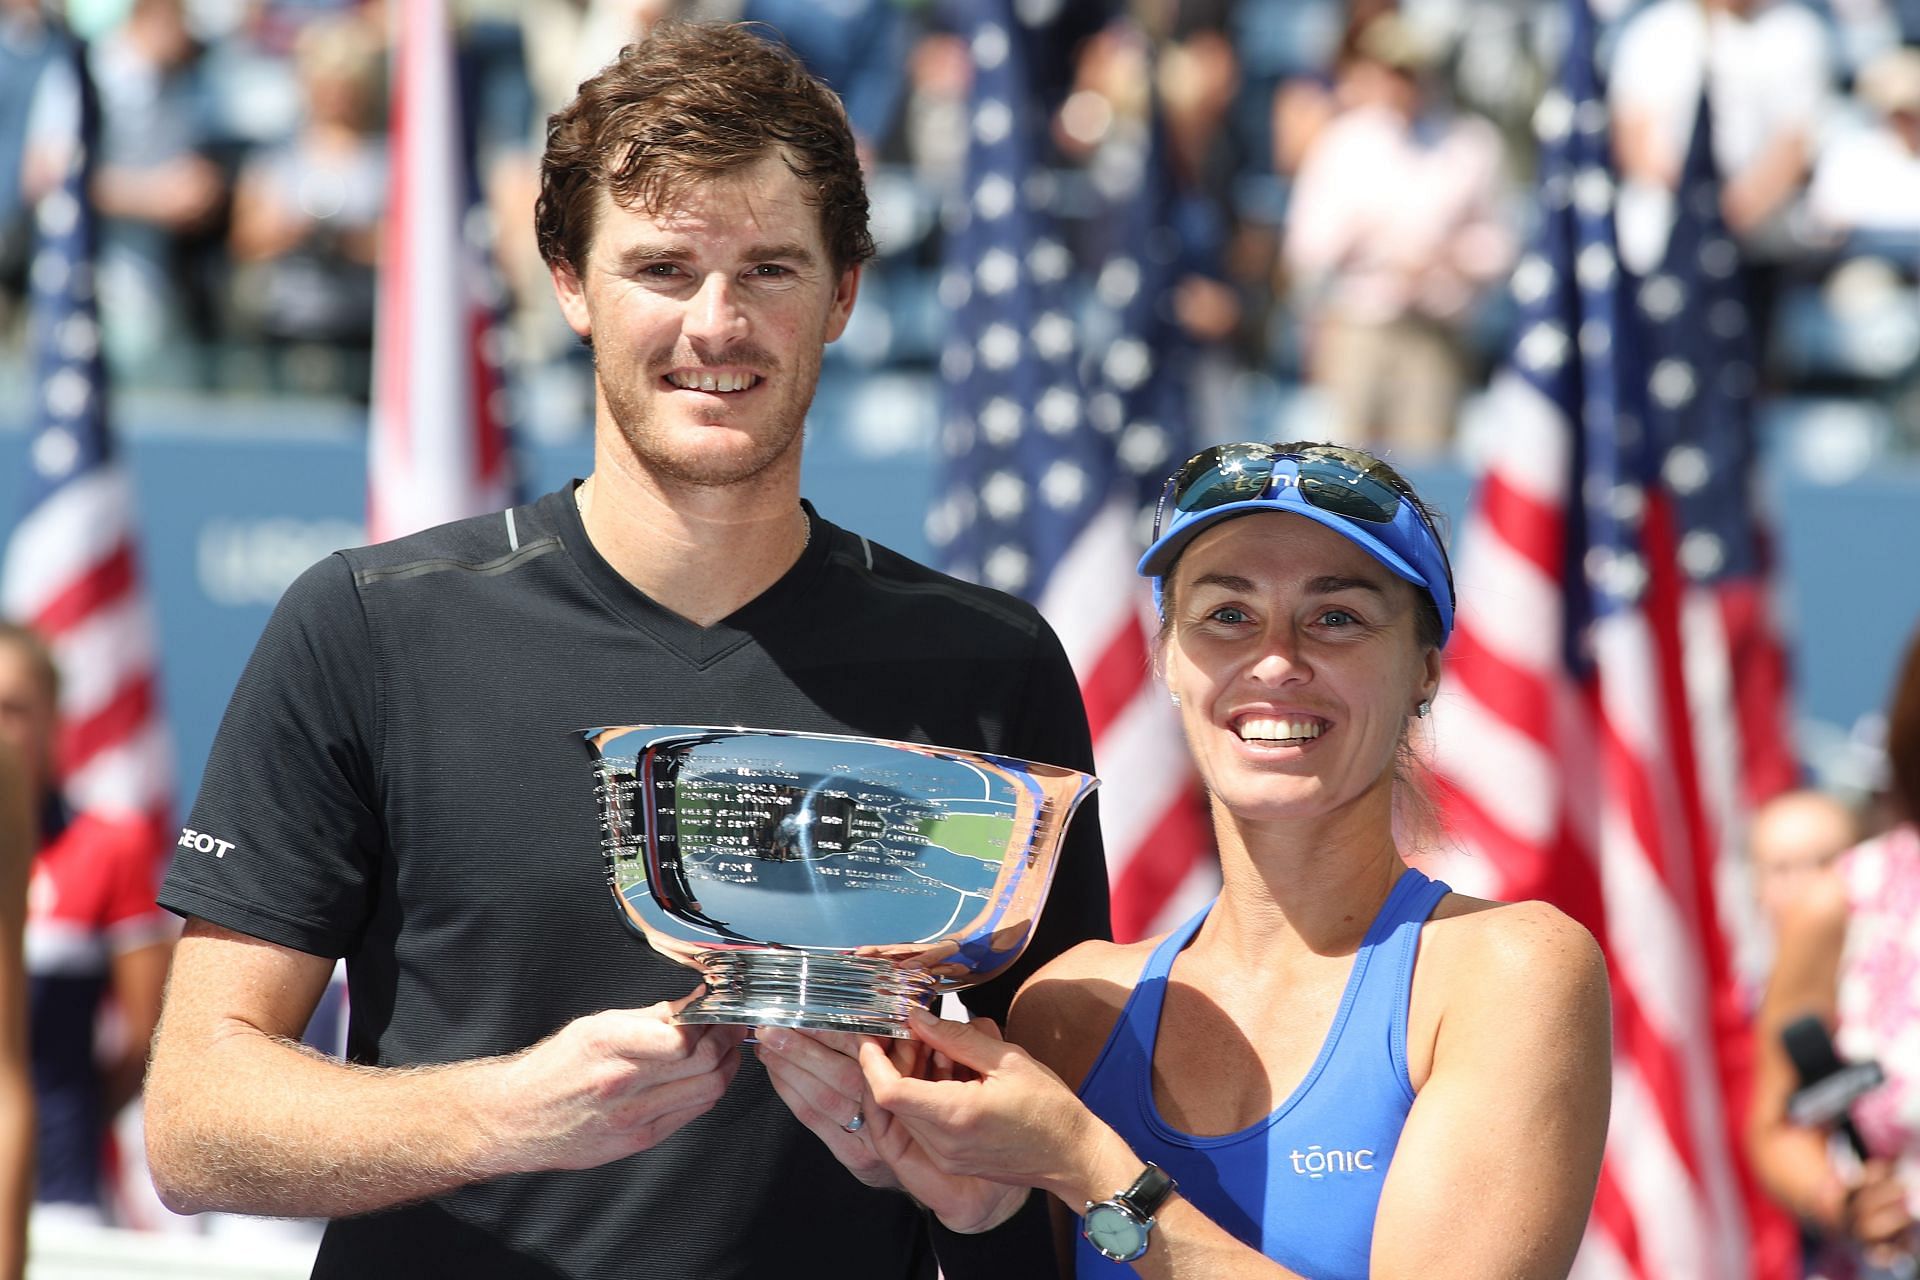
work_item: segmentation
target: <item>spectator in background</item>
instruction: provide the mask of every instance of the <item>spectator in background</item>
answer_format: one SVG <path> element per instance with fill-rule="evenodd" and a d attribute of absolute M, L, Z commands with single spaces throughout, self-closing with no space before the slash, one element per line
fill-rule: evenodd
<path fill-rule="evenodd" d="M 1351 43 L 1336 82 L 1337 113 L 1315 135 L 1302 160 L 1291 202 L 1284 251 L 1307 330 L 1309 375 L 1331 401 L 1329 432 L 1340 441 L 1415 457 L 1436 455 L 1447 446 L 1471 368 L 1463 330 L 1483 292 L 1511 264 L 1516 238 L 1500 213 L 1503 149 L 1493 126 L 1475 117 L 1451 114 L 1429 99 L 1426 76 L 1433 55 L 1397 14 L 1374 17 Z"/>
<path fill-rule="evenodd" d="M 1798 0 L 1657 0 L 1625 22 L 1609 71 L 1613 137 L 1622 183 L 1616 217 L 1622 262 L 1637 273 L 1653 269 L 1661 258 L 1673 217 L 1673 203 L 1702 93 L 1710 105 L 1725 222 L 1739 244 L 1758 349 L 1764 353 L 1782 268 L 1806 251 L 1793 214 L 1808 178 L 1818 135 L 1829 109 L 1833 70 L 1832 43 L 1824 21 Z"/>
<path fill-rule="evenodd" d="M 1245 159 L 1234 145 L 1229 116 L 1241 79 L 1238 57 L 1225 31 L 1230 5 L 1219 0 L 1153 0 L 1139 4 L 1146 32 L 1156 45 L 1155 82 L 1177 193 L 1172 214 L 1181 247 L 1180 271 L 1173 299 L 1174 315 L 1187 338 L 1200 345 L 1196 358 L 1206 358 L 1210 349 L 1231 337 L 1242 320 L 1241 298 L 1225 280 L 1232 234 L 1229 223 L 1234 175 Z"/>
<path fill-rule="evenodd" d="M 1809 210 L 1821 228 L 1842 234 L 1863 233 L 1920 238 L 1920 48 L 1907 47 L 1884 52 L 1865 66 L 1855 81 L 1855 95 L 1873 114 L 1873 118 L 1842 129 L 1819 153 L 1809 193 Z"/>
<path fill-rule="evenodd" d="M 966 102 L 973 71 L 972 57 L 966 39 L 950 31 L 934 29 L 922 33 L 904 67 L 909 88 L 902 112 L 901 138 L 916 181 L 936 191 L 955 189 L 962 179 L 970 130 Z"/>
<path fill-rule="evenodd" d="M 27 263 L 32 239 L 30 205 L 23 188 L 29 115 L 41 74 L 62 46 L 65 33 L 51 20 L 39 0 L 0 0 L 0 336 L 4 336 L 9 316 L 25 293 Z"/>
<path fill-rule="evenodd" d="M 226 203 L 226 178 L 211 157 L 211 104 L 197 73 L 198 49 L 187 29 L 180 0 L 134 0 L 125 21 L 92 46 L 88 68 L 101 105 L 93 196 L 100 217 L 97 267 L 105 348 L 116 372 L 138 381 L 192 379 L 193 363 L 181 335 L 209 333 L 199 256 Z M 30 193 L 50 187 L 64 168 L 74 128 L 52 123 L 77 118 L 77 92 L 71 76 L 47 77 L 34 136 L 50 142 L 35 154 L 30 173 Z"/>
<path fill-rule="evenodd" d="M 4 728 L 9 716 L 5 702 L 0 702 L 0 1280 L 20 1280 L 24 1273 L 29 1206 L 31 1202 L 34 1141 L 34 1104 L 27 1034 L 28 991 L 24 965 L 23 938 L 29 868 L 34 848 L 28 778 L 21 757 Z"/>
<path fill-rule="evenodd" d="M 1757 1068 L 1747 1144 L 1756 1171 L 1772 1196 L 1825 1236 L 1856 1245 L 1869 1265 L 1883 1266 L 1913 1253 L 1915 1216 L 1910 1198 L 1920 1192 L 1920 980 L 1920 722 L 1920 632 L 1915 632 L 1898 677 L 1888 718 L 1890 789 L 1898 825 L 1842 855 L 1837 874 L 1807 886 L 1781 918 L 1778 959 L 1756 1025 Z M 1829 1024 L 1842 1060 L 1879 1062 L 1888 1079 L 1853 1105 L 1851 1117 L 1869 1152 L 1865 1162 L 1834 1158 L 1829 1134 L 1788 1121 L 1787 1101 L 1800 1082 L 1781 1042 L 1782 1028 L 1809 1013 Z"/>
<path fill-rule="evenodd" d="M 49 649 L 35 633 L 19 625 L 0 623 L 0 737 L 20 761 L 37 827 L 25 930 L 37 1137 L 36 1222 L 103 1222 L 109 1217 L 102 1187 L 102 1146 L 109 1122 L 139 1092 L 148 1044 L 156 1023 L 170 950 L 171 924 L 154 902 L 159 865 L 149 824 L 68 810 L 55 786 L 58 674 Z M 122 1031 L 112 1046 L 98 1044 L 96 1031 L 109 998 Z"/>
<path fill-rule="evenodd" d="M 1825 883 L 1836 876 L 1835 865 L 1840 855 L 1860 839 L 1861 825 L 1855 813 L 1837 797 L 1813 789 L 1795 789 L 1774 796 L 1755 811 L 1748 830 L 1747 842 L 1755 899 L 1765 926 L 1742 951 L 1739 968 L 1756 1004 L 1771 969 L 1775 943 L 1784 917 L 1809 894 L 1821 892 Z"/>
<path fill-rule="evenodd" d="M 1748 835 L 1749 856 L 1753 867 L 1757 899 L 1767 923 L 1777 931 L 1783 918 L 1830 877 L 1839 856 L 1860 839 L 1860 825 L 1854 812 L 1841 800 L 1821 791 L 1801 789 L 1782 793 L 1763 804 L 1754 813 Z"/>
<path fill-rule="evenodd" d="M 1271 161 L 1275 173 L 1289 178 L 1296 174 L 1322 129 L 1338 114 L 1334 70 L 1349 63 L 1355 55 L 1354 42 L 1376 17 L 1397 12 L 1397 0 L 1345 0 L 1346 23 L 1339 46 L 1332 60 L 1332 68 L 1317 68 L 1313 73 L 1291 76 L 1275 88 L 1270 105 Z"/>
<path fill-rule="evenodd" d="M 387 183 L 387 152 L 379 131 L 382 39 L 366 19 L 335 15 L 314 21 L 295 39 L 294 62 L 307 110 L 294 137 L 249 159 L 236 184 L 229 244 L 234 264 L 235 311 L 244 329 L 279 348 L 306 351 L 342 350 L 362 358 L 351 389 L 362 394 L 373 335 L 376 254 Z M 307 390 L 347 390 L 339 375 Z M 287 371 L 298 383 L 300 364 L 289 362 Z"/>
<path fill-rule="evenodd" d="M 1920 419 L 1901 406 L 1901 385 L 1912 385 L 1913 359 L 1870 339 L 1875 333 L 1897 332 L 1914 310 L 1916 277 L 1920 275 L 1920 46 L 1886 50 L 1864 66 L 1854 81 L 1856 105 L 1824 140 L 1809 189 L 1807 207 L 1814 233 L 1831 238 L 1840 260 L 1819 284 L 1823 304 L 1855 352 L 1887 350 L 1886 363 L 1875 372 L 1892 375 L 1893 413 L 1910 438 Z"/>
<path fill-rule="evenodd" d="M 1838 858 L 1860 839 L 1863 825 L 1853 810 L 1833 795 L 1812 789 L 1795 789 L 1779 794 L 1758 807 L 1751 818 L 1747 841 L 1755 897 L 1765 928 L 1744 939 L 1737 965 L 1748 997 L 1756 1008 L 1771 976 L 1777 942 L 1783 923 L 1808 896 L 1836 892 Z M 1824 1247 L 1817 1233 L 1803 1230 L 1800 1243 L 1804 1256 L 1813 1257 Z"/>
<path fill-rule="evenodd" d="M 1152 184 L 1168 185 L 1165 215 L 1175 235 L 1166 269 L 1173 283 L 1164 307 L 1183 340 L 1193 345 L 1178 357 L 1190 365 L 1189 379 L 1203 403 L 1209 387 L 1223 385 L 1227 377 L 1207 378 L 1198 366 L 1217 362 L 1220 344 L 1232 337 L 1241 319 L 1241 299 L 1227 280 L 1229 161 L 1226 118 L 1238 77 L 1237 60 L 1221 29 L 1218 5 L 1138 3 L 1133 14 L 1091 32 L 1075 47 L 1073 81 L 1056 117 L 1054 134 L 1065 160 L 1084 166 L 1107 211 L 1088 248 L 1094 261 L 1122 260 L 1139 269 L 1102 277 L 1096 291 L 1103 304 L 1118 313 L 1130 304 L 1135 289 L 1155 287 L 1160 277 L 1154 266 L 1135 264 L 1135 256 L 1154 248 L 1125 242 L 1132 229 L 1127 209 L 1137 202 L 1154 203 Z M 1164 153 L 1155 169 L 1153 130 L 1160 129 Z M 1200 416 L 1219 421 L 1223 411 L 1200 404 Z"/>

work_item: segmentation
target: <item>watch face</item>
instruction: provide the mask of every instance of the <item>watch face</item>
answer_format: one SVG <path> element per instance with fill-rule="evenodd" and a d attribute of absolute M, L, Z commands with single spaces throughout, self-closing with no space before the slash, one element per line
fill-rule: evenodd
<path fill-rule="evenodd" d="M 1118 1206 L 1103 1202 L 1090 1208 L 1084 1217 L 1083 1234 L 1104 1256 L 1117 1261 L 1130 1261 L 1143 1253 L 1147 1238 L 1146 1228 Z"/>

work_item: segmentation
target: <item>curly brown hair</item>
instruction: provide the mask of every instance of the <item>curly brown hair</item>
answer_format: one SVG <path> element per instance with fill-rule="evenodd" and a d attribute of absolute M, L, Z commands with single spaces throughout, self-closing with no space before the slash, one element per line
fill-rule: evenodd
<path fill-rule="evenodd" d="M 740 170 L 775 153 L 811 189 L 810 200 L 820 211 L 823 238 L 837 270 L 844 271 L 874 256 L 868 225 L 869 203 L 852 132 L 841 101 L 765 28 L 766 34 L 747 24 L 664 22 L 581 85 L 574 101 L 549 118 L 535 223 L 540 252 L 548 264 L 583 272 L 595 231 L 598 192 L 604 187 L 619 205 L 656 213 L 692 185 Z"/>

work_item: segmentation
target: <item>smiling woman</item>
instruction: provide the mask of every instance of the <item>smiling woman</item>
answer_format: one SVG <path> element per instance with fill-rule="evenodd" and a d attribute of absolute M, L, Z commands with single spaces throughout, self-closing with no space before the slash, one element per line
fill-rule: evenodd
<path fill-rule="evenodd" d="M 1368 454 L 1324 445 L 1227 445 L 1196 456 L 1168 481 L 1140 573 L 1152 579 L 1163 622 L 1155 653 L 1210 800 L 1224 879 L 1220 897 L 1172 934 L 1127 946 L 1087 942 L 1041 969 L 1016 999 L 1005 1042 L 990 1028 L 918 1018 L 915 1047 L 858 1046 L 862 1076 L 852 1077 L 866 1141 L 912 1192 L 957 1230 L 980 1230 L 1010 1214 L 1036 1186 L 1054 1196 L 1061 1249 L 1078 1276 L 1545 1277 L 1568 1273 L 1594 1196 L 1609 1110 L 1609 1021 L 1606 974 L 1592 937 L 1551 907 L 1467 899 L 1405 864 L 1393 821 L 1396 763 L 1436 691 L 1455 609 L 1452 575 L 1431 515 L 1401 477 Z M 770 1069 L 848 1080 L 826 1044 L 788 1035 L 765 1047 Z"/>
<path fill-rule="evenodd" d="M 1341 535 L 1314 522 L 1278 512 L 1260 512 L 1224 521 L 1198 535 L 1182 554 L 1160 652 L 1167 687 L 1179 695 L 1182 725 L 1219 820 L 1243 823 L 1274 817 L 1313 817 L 1336 823 L 1366 797 L 1391 803 L 1395 762 L 1417 705 L 1430 701 L 1439 678 L 1439 650 L 1414 642 L 1418 592 Z M 1370 805 L 1353 817 L 1370 821 Z"/>
<path fill-rule="evenodd" d="M 1368 454 L 1331 446 L 1245 444 L 1218 446 L 1198 454 L 1169 479 L 1156 512 L 1152 547 L 1140 567 L 1152 579 L 1162 622 L 1157 644 L 1162 667 L 1171 654 L 1220 652 L 1206 640 L 1230 632 L 1245 639 L 1255 620 L 1230 598 L 1280 586 L 1272 580 L 1281 568 L 1321 564 L 1338 570 L 1294 581 L 1299 603 L 1326 612 L 1300 634 L 1304 639 L 1353 642 L 1402 612 L 1411 612 L 1416 649 L 1436 668 L 1421 674 L 1424 691 L 1413 703 L 1416 717 L 1424 717 L 1438 681 L 1438 655 L 1450 636 L 1454 608 L 1451 569 L 1432 513 L 1397 472 Z M 1426 830 L 1429 801 L 1414 780 L 1424 772 L 1403 719 L 1394 719 L 1391 789 L 1403 830 Z M 1249 712 L 1238 731 L 1246 740 L 1317 739 L 1330 726 L 1319 717 L 1302 716 L 1292 722 L 1301 732 L 1278 736 L 1265 726 L 1272 719 Z M 1264 537 L 1275 545 L 1246 554 L 1214 547 L 1214 538 Z M 1265 577 L 1262 583 L 1207 567 L 1224 556 L 1227 562 L 1253 565 Z M 1234 521 L 1232 517 L 1264 513 L 1302 515 L 1301 520 Z M 1202 544 L 1193 558 L 1186 555 L 1196 541 Z M 1205 748 L 1189 734 L 1196 755 Z M 1213 616 L 1224 607 L 1232 621 Z M 1178 586 L 1171 569 L 1183 566 Z M 1168 682 L 1179 703 L 1180 688 Z"/>

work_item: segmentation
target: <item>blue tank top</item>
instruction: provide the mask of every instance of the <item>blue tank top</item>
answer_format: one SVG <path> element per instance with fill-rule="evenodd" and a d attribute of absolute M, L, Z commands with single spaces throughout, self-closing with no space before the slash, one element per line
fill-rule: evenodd
<path fill-rule="evenodd" d="M 1179 1193 L 1224 1229 L 1278 1263 L 1314 1280 L 1360 1280 L 1368 1275 L 1372 1231 L 1382 1184 L 1414 1096 L 1406 1060 L 1407 1009 L 1420 928 L 1449 887 L 1409 867 L 1396 883 L 1357 951 L 1339 1008 L 1316 1060 L 1294 1092 L 1271 1115 L 1236 1133 L 1203 1137 L 1183 1133 L 1166 1124 L 1153 1099 L 1151 1065 L 1170 968 L 1202 923 L 1211 904 L 1168 937 L 1154 952 L 1079 1093 L 1085 1104 L 1123 1136 L 1142 1159 L 1158 1163 L 1177 1179 Z M 1075 1243 L 1078 1277 L 1128 1276 L 1133 1268 L 1104 1259 L 1083 1237 Z"/>

